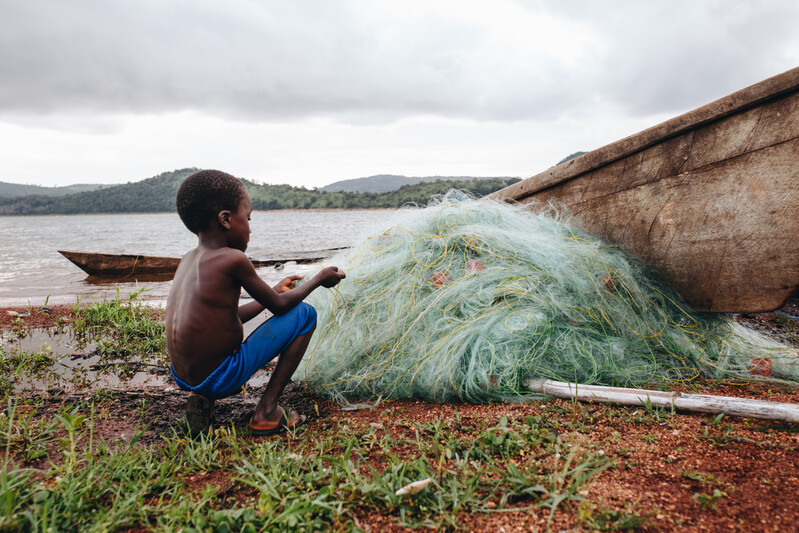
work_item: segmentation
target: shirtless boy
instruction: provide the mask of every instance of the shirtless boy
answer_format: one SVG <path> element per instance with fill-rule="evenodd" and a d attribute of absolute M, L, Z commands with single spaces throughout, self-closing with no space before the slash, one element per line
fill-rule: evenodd
<path fill-rule="evenodd" d="M 203 170 L 188 177 L 178 189 L 176 202 L 179 216 L 189 230 L 198 236 L 198 246 L 183 257 L 171 286 L 166 307 L 166 339 L 172 374 L 181 389 L 190 391 L 188 406 L 190 426 L 193 432 L 201 429 L 191 415 L 199 410 L 205 414 L 199 425 L 208 428 L 214 400 L 235 394 L 256 371 L 278 355 L 279 359 L 268 384 L 249 422 L 250 431 L 256 435 L 268 435 L 301 425 L 307 418 L 295 411 L 287 411 L 278 405 L 278 399 L 305 353 L 316 324 L 316 311 L 303 301 L 317 286 L 334 287 L 346 275 L 335 267 L 328 267 L 296 289 L 294 283 L 300 276 L 287 277 L 273 287 L 268 286 L 258 275 L 245 253 L 250 237 L 249 219 L 252 209 L 252 201 L 242 182 L 230 175 L 216 170 Z M 243 341 L 243 324 L 261 313 L 266 308 L 274 314 Z M 253 298 L 252 302 L 238 306 L 242 288 Z"/>

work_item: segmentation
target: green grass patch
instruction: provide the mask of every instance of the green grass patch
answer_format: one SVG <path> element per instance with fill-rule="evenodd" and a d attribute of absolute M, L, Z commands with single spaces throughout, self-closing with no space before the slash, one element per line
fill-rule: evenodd
<path fill-rule="evenodd" d="M 613 464 L 607 459 L 563 442 L 538 416 L 514 421 L 503 417 L 497 425 L 461 434 L 456 426 L 438 421 L 411 424 L 415 438 L 391 437 L 388 431 L 342 422 L 314 435 L 300 434 L 299 438 L 253 439 L 239 435 L 235 426 L 218 428 L 214 433 L 191 440 L 174 431 L 149 446 L 140 445 L 141 429 L 128 440 L 108 442 L 97 437 L 94 426 L 98 415 L 94 401 L 62 410 L 48 423 L 36 423 L 10 400 L 5 415 L 0 416 L 0 442 L 6 454 L 0 480 L 0 531 L 112 531 L 140 527 L 155 531 L 358 531 L 357 518 L 374 511 L 407 528 L 457 529 L 465 513 L 492 513 L 524 509 L 548 512 L 583 501 L 586 488 L 594 476 Z M 398 488 L 429 477 L 432 483 L 416 495 L 397 496 Z M 35 471 L 25 466 L 31 458 L 41 459 L 47 452 L 50 466 Z M 186 483 L 189 478 L 210 480 L 206 483 Z"/>

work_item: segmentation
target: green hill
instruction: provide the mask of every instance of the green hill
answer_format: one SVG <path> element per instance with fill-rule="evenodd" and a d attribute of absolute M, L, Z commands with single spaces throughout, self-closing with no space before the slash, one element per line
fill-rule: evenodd
<path fill-rule="evenodd" d="M 555 166 L 562 164 L 578 157 L 583 155 L 587 153 L 587 152 L 582 151 L 578 151 L 578 152 L 573 153 L 563 159 L 557 163 L 556 164 Z"/>
<path fill-rule="evenodd" d="M 425 182 L 445 181 L 449 182 L 454 181 L 471 181 L 485 179 L 512 179 L 509 177 L 475 177 L 453 176 L 409 177 L 398 175 L 376 175 L 368 177 L 338 181 L 320 188 L 323 192 L 345 192 L 378 193 L 387 192 L 401 188 L 402 186 Z"/>
<path fill-rule="evenodd" d="M 409 203 L 426 204 L 432 196 L 445 192 L 451 188 L 467 190 L 480 197 L 520 180 L 516 178 L 501 178 L 479 179 L 473 178 L 465 180 L 440 180 L 403 186 L 398 189 L 382 193 L 331 192 L 287 185 L 259 184 L 246 179 L 242 180 L 253 198 L 253 209 L 258 210 L 303 209 L 336 209 L 394 208 Z M 74 214 L 105 213 L 175 212 L 175 192 L 182 180 L 199 169 L 189 168 L 164 173 L 142 181 L 113 186 L 106 186 L 101 189 L 57 197 L 34 195 L 11 198 L 0 198 L 0 215 Z"/>
<path fill-rule="evenodd" d="M 55 197 L 35 195 L 13 198 L 0 198 L 0 214 L 5 215 L 57 214 L 116 213 L 147 212 L 169 212 L 175 210 L 174 202 L 177 189 L 181 181 L 198 169 L 183 169 L 165 173 L 142 181 L 105 187 L 101 189 Z"/>
<path fill-rule="evenodd" d="M 8 198 L 34 195 L 47 196 L 63 196 L 69 194 L 95 190 L 104 187 L 100 184 L 78 184 L 66 186 L 47 187 L 32 185 L 16 184 L 14 183 L 0 182 L 0 197 L 4 197 Z"/>

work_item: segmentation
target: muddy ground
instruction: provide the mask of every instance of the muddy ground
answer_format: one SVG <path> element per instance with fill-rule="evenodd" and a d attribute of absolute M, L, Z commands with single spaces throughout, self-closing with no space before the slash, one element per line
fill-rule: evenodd
<path fill-rule="evenodd" d="M 603 472 L 590 484 L 588 500 L 607 509 L 634 509 L 636 514 L 649 516 L 643 531 L 799 531 L 799 507 L 795 504 L 799 488 L 799 424 L 685 413 L 660 418 L 642 408 L 584 404 L 561 400 L 533 403 L 476 405 L 464 404 L 437 405 L 408 401 L 385 402 L 376 407 L 348 411 L 321 397 L 307 393 L 301 383 L 292 383 L 285 392 L 282 403 L 308 415 L 309 422 L 296 438 L 309 439 L 337 429 L 337 421 L 346 418 L 355 426 L 381 427 L 381 431 L 412 437 L 413 427 L 407 422 L 438 420 L 466 427 L 478 427 L 483 420 L 495 425 L 502 416 L 518 420 L 530 415 L 556 417 L 564 432 L 561 437 L 612 458 L 617 466 Z M 180 429 L 184 415 L 185 393 L 169 388 L 122 390 L 104 392 L 105 416 L 96 420 L 95 433 L 108 440 L 128 439 L 141 427 L 146 427 L 141 444 L 155 444 L 162 434 Z M 547 513 L 537 509 L 459 516 L 459 523 L 468 531 L 543 531 L 546 527 Z M 792 387 L 771 383 L 704 383 L 673 389 L 799 404 L 799 391 Z M 763 313 L 744 315 L 735 318 L 799 348 L 799 306 L 799 299 L 793 298 L 781 311 L 785 314 Z M 254 390 L 217 402 L 216 427 L 234 426 L 240 434 L 246 434 L 246 424 L 262 390 Z M 35 416 L 50 416 L 66 405 L 83 402 L 97 391 L 70 392 L 59 390 L 30 394 L 40 406 Z M 551 529 L 557 531 L 583 531 L 586 525 L 579 520 L 579 510 L 572 506 L 557 510 Z M 361 528 L 373 531 L 401 531 L 392 519 L 362 509 L 356 519 Z M 32 313 L 27 324 L 45 328 L 69 317 L 70 307 L 53 307 L 50 313 Z M 187 483 L 212 483 L 235 493 L 230 477 L 216 473 Z M 0 311 L 0 328 L 9 328 L 16 317 Z M 233 495 L 235 501 L 247 500 L 248 494 Z M 293 445 L 285 435 L 265 438 L 287 439 L 287 445 Z M 29 310 L 10 309 L 24 314 Z"/>

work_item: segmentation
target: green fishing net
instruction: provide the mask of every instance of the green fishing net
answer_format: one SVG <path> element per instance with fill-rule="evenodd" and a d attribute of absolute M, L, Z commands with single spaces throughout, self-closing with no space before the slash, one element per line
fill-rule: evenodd
<path fill-rule="evenodd" d="M 685 382 L 698 378 L 759 378 L 750 371 L 768 360 L 773 379 L 798 380 L 797 350 L 777 343 L 720 315 L 695 313 L 638 260 L 586 233 L 550 209 L 537 215 L 520 206 L 469 198 L 461 193 L 453 192 L 426 207 L 400 210 L 391 221 L 335 261 L 348 275 L 335 289 L 315 291 L 308 300 L 319 312 L 316 334 L 295 378 L 305 380 L 308 387 L 344 402 L 360 399 L 412 398 L 435 402 L 505 400 L 527 395 L 531 377 L 617 386 L 644 386 L 665 381 Z"/>

